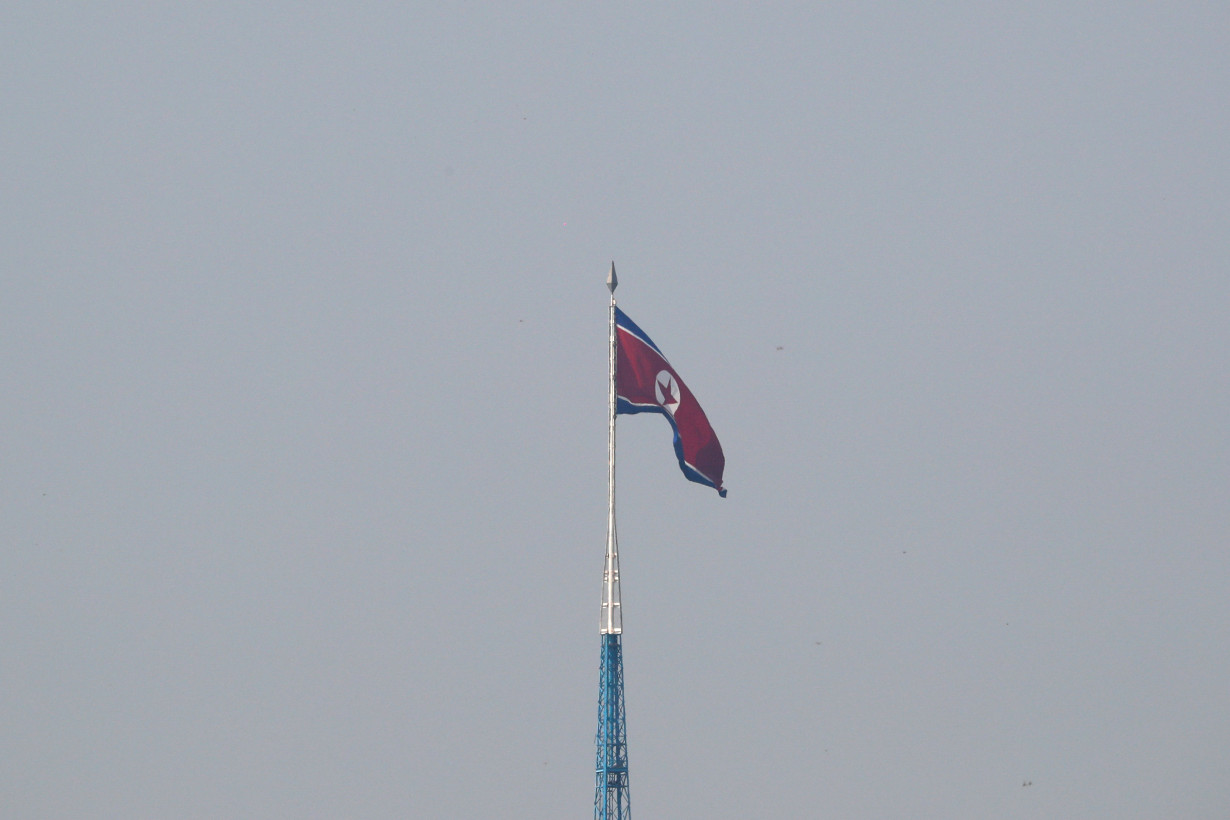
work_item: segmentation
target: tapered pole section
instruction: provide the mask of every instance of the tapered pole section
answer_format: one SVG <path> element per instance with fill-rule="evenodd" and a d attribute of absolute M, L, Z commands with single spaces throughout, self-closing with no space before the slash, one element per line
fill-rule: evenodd
<path fill-rule="evenodd" d="M 630 802 L 623 681 L 622 648 L 621 644 L 622 618 L 620 598 L 617 537 L 615 523 L 615 424 L 617 405 L 617 331 L 614 290 L 618 284 L 613 261 L 607 283 L 611 296 L 609 311 L 608 529 L 603 585 L 603 600 L 600 621 L 601 649 L 594 812 L 594 820 L 630 820 Z"/>
<path fill-rule="evenodd" d="M 622 630 L 622 617 L 619 582 L 619 568 L 615 510 L 616 418 L 617 395 L 616 388 L 617 347 L 614 291 L 618 283 L 613 261 L 606 283 L 610 292 L 609 317 L 609 368 L 608 391 L 608 523 L 600 633 L 605 634 L 620 634 Z"/>

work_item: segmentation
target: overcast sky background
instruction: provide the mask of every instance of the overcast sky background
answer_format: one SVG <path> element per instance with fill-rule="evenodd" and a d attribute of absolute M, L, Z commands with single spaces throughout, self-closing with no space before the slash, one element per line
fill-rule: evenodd
<path fill-rule="evenodd" d="M 1230 816 L 1230 14 L 1225 3 L 826 3 L 210 4 L 11 2 L 0 13 L 0 802 L 9 818 L 591 817 L 606 493 L 606 271 L 616 261 L 620 304 L 664 351 L 704 406 L 726 450 L 728 499 L 681 477 L 661 418 L 620 418 L 618 487 L 632 802 L 637 818 L 1205 818 Z"/>

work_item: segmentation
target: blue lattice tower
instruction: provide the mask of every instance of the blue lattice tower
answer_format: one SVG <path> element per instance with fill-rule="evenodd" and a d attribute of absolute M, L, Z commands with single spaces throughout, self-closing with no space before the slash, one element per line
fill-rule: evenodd
<path fill-rule="evenodd" d="M 608 478 L 608 533 L 604 568 L 600 622 L 602 645 L 598 717 L 594 814 L 595 820 L 630 820 L 630 800 L 621 637 L 622 631 L 622 615 L 619 575 L 618 547 L 615 523 L 615 464 L 616 366 L 617 362 L 614 289 L 618 285 L 613 262 L 607 282 L 611 294 L 610 311 Z"/>
<path fill-rule="evenodd" d="M 621 634 L 604 634 L 602 638 L 602 653 L 601 658 L 594 814 L 595 820 L 630 820 L 630 801 L 623 680 Z"/>

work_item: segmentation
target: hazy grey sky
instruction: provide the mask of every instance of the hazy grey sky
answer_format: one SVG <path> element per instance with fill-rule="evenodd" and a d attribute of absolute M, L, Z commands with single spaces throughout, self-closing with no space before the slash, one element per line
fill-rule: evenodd
<path fill-rule="evenodd" d="M 0 806 L 12 818 L 574 818 L 591 816 L 606 482 L 606 270 L 616 260 L 621 305 L 660 345 L 705 407 L 726 451 L 728 499 L 681 477 L 661 418 L 621 418 L 619 492 L 632 801 L 637 818 L 1206 818 L 1230 816 L 1230 112 L 1230 11 L 1224 3 L 344 4 L 11 3 L 0 12 Z"/>

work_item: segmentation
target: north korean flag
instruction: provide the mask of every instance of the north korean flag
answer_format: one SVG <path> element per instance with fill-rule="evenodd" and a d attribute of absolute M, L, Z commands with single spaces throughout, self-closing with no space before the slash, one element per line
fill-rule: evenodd
<path fill-rule="evenodd" d="M 616 306 L 615 310 L 617 347 L 616 380 L 617 414 L 657 412 L 666 416 L 674 431 L 674 446 L 681 469 L 688 479 L 717 489 L 721 497 L 726 497 L 726 490 L 721 487 L 724 467 L 724 454 L 705 414 L 693 395 L 658 348 L 643 331 Z"/>

